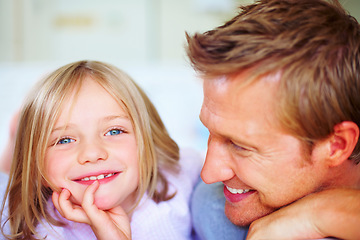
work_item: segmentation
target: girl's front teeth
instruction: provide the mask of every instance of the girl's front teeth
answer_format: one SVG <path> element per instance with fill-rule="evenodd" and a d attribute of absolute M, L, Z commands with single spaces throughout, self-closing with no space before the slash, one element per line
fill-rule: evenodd
<path fill-rule="evenodd" d="M 98 180 L 113 176 L 116 173 L 113 173 L 109 174 L 101 174 L 97 176 L 93 176 L 82 178 L 81 181 L 91 181 Z"/>

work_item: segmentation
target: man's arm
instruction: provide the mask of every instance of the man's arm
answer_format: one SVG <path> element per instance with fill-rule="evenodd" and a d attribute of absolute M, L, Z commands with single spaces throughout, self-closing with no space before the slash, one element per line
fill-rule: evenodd
<path fill-rule="evenodd" d="M 309 195 L 275 212 L 252 223 L 250 227 L 247 239 L 253 239 L 272 238 L 277 239 L 281 238 L 292 239 L 312 239 L 328 237 L 334 237 L 344 239 L 360 239 L 360 231 L 359 227 L 360 217 L 360 190 L 348 189 L 332 189 Z"/>

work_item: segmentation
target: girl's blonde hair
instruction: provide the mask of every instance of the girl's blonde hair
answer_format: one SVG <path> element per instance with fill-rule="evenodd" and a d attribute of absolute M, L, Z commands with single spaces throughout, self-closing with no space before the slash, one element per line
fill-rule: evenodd
<path fill-rule="evenodd" d="M 56 121 L 59 116 L 62 103 L 73 91 L 78 91 L 82 84 L 86 84 L 87 76 L 101 85 L 121 106 L 128 113 L 133 125 L 137 141 L 140 177 L 138 191 L 138 199 L 134 206 L 135 207 L 145 193 L 156 202 L 165 201 L 172 198 L 175 194 L 168 191 L 168 182 L 160 169 L 166 168 L 176 173 L 178 170 L 179 148 L 169 135 L 160 117 L 152 103 L 140 87 L 126 74 L 114 66 L 105 63 L 94 61 L 78 61 L 64 66 L 56 70 L 43 80 L 38 83 L 27 99 L 21 111 L 9 181 L 2 206 L 1 212 L 4 217 L 5 202 L 8 201 L 9 215 L 8 219 L 11 229 L 10 238 L 23 239 L 36 239 L 36 226 L 43 221 L 56 225 L 62 225 L 49 215 L 46 204 L 52 192 L 44 170 L 44 159 L 46 150 L 49 144 L 49 137 Z"/>

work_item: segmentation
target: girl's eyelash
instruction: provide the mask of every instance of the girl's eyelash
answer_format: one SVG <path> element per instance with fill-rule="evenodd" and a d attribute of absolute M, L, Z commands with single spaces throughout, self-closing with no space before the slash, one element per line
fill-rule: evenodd
<path fill-rule="evenodd" d="M 63 136 L 65 137 L 61 137 L 56 140 L 53 145 L 64 144 L 66 143 L 59 143 L 62 141 L 66 139 L 70 139 L 70 142 L 68 143 L 74 142 L 72 141 L 76 141 L 74 139 L 68 136 Z"/>
<path fill-rule="evenodd" d="M 53 141 L 51 145 L 52 146 L 58 145 L 61 144 L 68 144 L 66 143 L 59 143 L 62 141 L 67 139 L 71 140 L 68 143 L 74 142 L 75 141 L 72 137 L 68 136 L 65 136 L 58 138 Z M 106 135 L 112 131 L 120 131 L 114 135 L 124 134 L 122 133 L 127 133 L 127 132 L 124 128 L 118 127 L 113 127 L 106 131 L 105 135 Z M 113 135 L 112 133 L 111 135 Z"/>
<path fill-rule="evenodd" d="M 119 134 L 126 133 L 128 132 L 123 128 L 119 127 L 112 127 L 114 128 L 110 128 L 107 132 L 106 130 L 105 136 L 106 135 L 110 132 L 113 131 L 119 131 Z"/>

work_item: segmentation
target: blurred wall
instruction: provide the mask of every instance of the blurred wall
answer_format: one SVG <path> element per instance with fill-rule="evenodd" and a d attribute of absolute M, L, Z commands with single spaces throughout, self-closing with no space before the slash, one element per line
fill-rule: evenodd
<path fill-rule="evenodd" d="M 152 61 L 163 62 L 173 61 L 177 62 L 183 60 L 184 56 L 183 46 L 185 38 L 185 31 L 193 32 L 209 29 L 220 24 L 234 14 L 238 4 L 252 1 L 220 0 L 184 0 L 180 1 L 172 0 L 67 0 L 0 0 L 0 29 L 1 33 L 0 44 L 0 61 L 55 61 L 89 58 L 107 61 L 146 62 Z"/>
<path fill-rule="evenodd" d="M 25 96 L 36 81 L 47 73 L 69 62 L 84 59 L 101 60 L 115 65 L 129 73 L 144 89 L 156 106 L 172 137 L 183 147 L 191 147 L 204 152 L 206 145 L 207 132 L 202 126 L 198 118 L 202 100 L 201 81 L 197 78 L 186 60 L 184 50 L 185 32 L 205 31 L 221 24 L 235 14 L 237 4 L 252 2 L 250 1 L 226 0 L 134 0 L 130 1 L 124 0 L 0 0 L 0 94 L 1 98 L 0 105 L 0 152 L 5 147 L 8 135 L 9 120 L 20 107 Z"/>
<path fill-rule="evenodd" d="M 237 5 L 254 2 L 250 0 L 150 0 L 10 0 L 0 0 L 0 62 L 14 61 L 18 62 L 29 61 L 70 61 L 74 59 L 88 58 L 114 62 L 180 62 L 184 60 L 184 54 L 183 47 L 185 39 L 185 31 L 191 32 L 208 30 L 222 23 L 235 14 Z M 360 0 L 341 0 L 342 5 L 352 14 L 359 19 L 360 13 Z"/>

